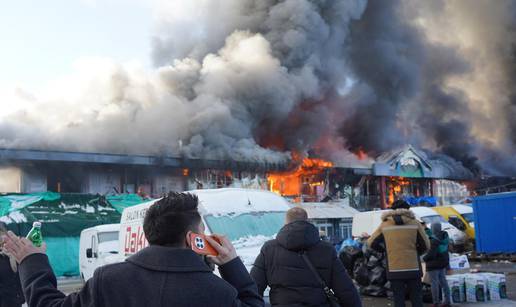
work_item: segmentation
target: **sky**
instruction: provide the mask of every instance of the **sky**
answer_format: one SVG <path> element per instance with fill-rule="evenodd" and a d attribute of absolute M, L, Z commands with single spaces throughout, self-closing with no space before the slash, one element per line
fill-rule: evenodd
<path fill-rule="evenodd" d="M 75 63 L 83 58 L 94 57 L 106 57 L 118 62 L 136 61 L 147 67 L 151 66 L 150 55 L 150 46 L 153 13 L 150 5 L 142 0 L 24 0 L 8 1 L 4 0 L 0 6 L 0 87 L 22 87 L 29 90 L 41 89 L 48 81 L 70 73 L 74 68 Z"/>

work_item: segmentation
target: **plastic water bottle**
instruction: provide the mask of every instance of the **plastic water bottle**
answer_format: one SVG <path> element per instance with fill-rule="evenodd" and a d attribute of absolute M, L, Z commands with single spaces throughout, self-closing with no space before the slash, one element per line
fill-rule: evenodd
<path fill-rule="evenodd" d="M 26 238 L 32 242 L 34 246 L 39 247 L 42 245 L 43 241 L 43 239 L 41 231 L 41 226 L 42 226 L 41 222 L 34 222 L 32 228 L 27 235 Z"/>

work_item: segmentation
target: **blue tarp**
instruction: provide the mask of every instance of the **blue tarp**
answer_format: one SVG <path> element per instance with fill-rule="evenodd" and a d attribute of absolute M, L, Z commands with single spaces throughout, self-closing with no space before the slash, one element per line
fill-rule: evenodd
<path fill-rule="evenodd" d="M 337 250 L 338 253 L 342 252 L 345 248 L 349 246 L 354 247 L 360 249 L 362 248 L 362 243 L 357 240 L 356 240 L 349 238 L 345 240 L 344 240 Z"/>
<path fill-rule="evenodd" d="M 435 197 L 426 197 L 428 196 L 419 197 L 407 196 L 403 198 L 408 204 L 412 206 L 416 206 L 424 204 L 428 206 L 435 206 L 437 205 L 437 201 Z"/>

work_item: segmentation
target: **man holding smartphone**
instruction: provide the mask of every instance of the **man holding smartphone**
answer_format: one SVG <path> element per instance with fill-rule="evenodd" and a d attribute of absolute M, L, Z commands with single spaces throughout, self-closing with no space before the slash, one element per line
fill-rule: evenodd
<path fill-rule="evenodd" d="M 55 276 L 45 254 L 45 244 L 39 249 L 26 239 L 17 237 L 12 233 L 8 233 L 5 239 L 5 248 L 20 262 L 19 270 L 24 293 L 29 306 L 75 307 L 84 306 L 134 307 L 175 306 L 263 306 L 264 302 L 258 294 L 257 288 L 229 240 L 225 236 L 214 235 L 215 239 L 206 235 L 206 239 L 218 254 L 206 256 L 210 261 L 218 265 L 222 279 L 216 276 L 198 254 L 192 252 L 190 239 L 191 233 L 203 234 L 204 226 L 197 208 L 199 203 L 196 195 L 185 193 L 171 193 L 150 207 L 146 214 L 143 227 L 150 246 L 130 257 L 124 262 L 105 266 L 97 269 L 93 277 L 85 285 L 81 291 L 66 296 L 57 289 Z"/>

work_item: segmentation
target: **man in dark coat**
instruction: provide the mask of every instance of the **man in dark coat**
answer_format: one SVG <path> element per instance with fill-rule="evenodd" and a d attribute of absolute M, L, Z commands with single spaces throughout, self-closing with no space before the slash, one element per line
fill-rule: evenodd
<path fill-rule="evenodd" d="M 286 224 L 279 232 L 276 239 L 266 242 L 257 258 L 251 271 L 251 275 L 258 285 L 259 293 L 263 295 L 265 288 L 270 285 L 270 301 L 272 306 L 328 306 L 328 302 L 323 289 L 312 272 L 304 261 L 300 253 L 304 251 L 324 281 L 334 292 L 342 306 L 361 306 L 361 299 L 352 281 L 349 277 L 344 267 L 338 258 L 335 250 L 331 244 L 320 240 L 318 229 L 307 221 L 307 214 L 304 209 L 297 207 L 289 210 L 286 217 Z"/>
<path fill-rule="evenodd" d="M 171 193 L 150 207 L 145 216 L 143 228 L 150 246 L 130 257 L 124 262 L 98 268 L 80 292 L 66 296 L 56 289 L 56 280 L 43 249 L 35 247 L 26 239 L 17 237 L 9 232 L 6 241 L 6 248 L 20 263 L 20 274 L 23 287 L 29 306 L 76 307 L 88 306 L 117 307 L 196 306 L 264 306 L 263 300 L 258 294 L 256 286 L 229 240 L 222 236 L 216 236 L 219 242 L 212 239 L 207 239 L 218 252 L 218 256 L 209 256 L 209 260 L 218 265 L 222 278 L 217 277 L 199 255 L 195 254 L 190 248 L 189 236 L 192 232 L 203 233 L 204 227 L 197 208 L 198 200 L 196 196 L 188 193 Z"/>
<path fill-rule="evenodd" d="M 442 227 L 440 223 L 433 223 L 431 226 L 431 235 L 430 239 L 431 243 L 431 247 L 427 254 L 423 258 L 426 264 L 426 269 L 427 273 L 430 277 L 433 303 L 434 306 L 439 306 L 440 300 L 440 290 L 442 290 L 444 297 L 444 302 L 443 307 L 450 306 L 451 301 L 450 292 L 446 278 L 446 270 L 449 266 L 449 256 L 448 249 L 449 241 L 448 234 L 444 231 L 442 231 Z"/>
<path fill-rule="evenodd" d="M 4 223 L 0 221 L 0 307 L 20 307 L 24 303 L 24 299 L 19 278 L 17 265 L 15 259 L 3 250 L 3 243 L 2 236 L 7 233 L 7 229 Z"/>

